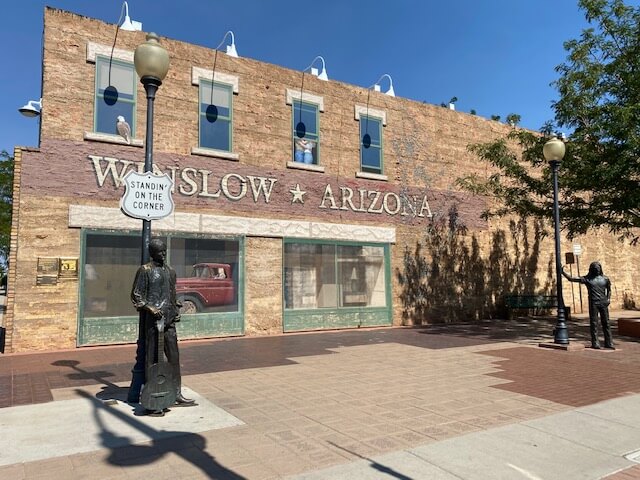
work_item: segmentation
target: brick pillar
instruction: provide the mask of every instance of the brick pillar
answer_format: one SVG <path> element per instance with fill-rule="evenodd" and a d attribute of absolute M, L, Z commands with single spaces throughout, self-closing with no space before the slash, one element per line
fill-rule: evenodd
<path fill-rule="evenodd" d="M 12 221 L 10 237 L 9 263 L 7 283 L 7 295 L 6 308 L 4 317 L 5 337 L 5 353 L 13 353 L 13 347 L 14 304 L 15 298 L 16 271 L 17 261 L 19 215 L 22 150 L 19 146 L 14 149 L 14 165 L 13 188 Z"/>

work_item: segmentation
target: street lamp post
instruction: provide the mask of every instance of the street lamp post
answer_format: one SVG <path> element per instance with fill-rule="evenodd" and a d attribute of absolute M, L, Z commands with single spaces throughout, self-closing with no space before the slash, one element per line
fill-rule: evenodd
<path fill-rule="evenodd" d="M 155 33 L 147 33 L 146 42 L 138 46 L 134 53 L 134 62 L 136 71 L 146 91 L 147 107 L 144 172 L 153 172 L 153 120 L 155 95 L 159 87 L 166 76 L 169 66 L 169 55 L 165 48 L 160 45 L 159 38 Z M 132 370 L 132 379 L 128 394 L 128 402 L 133 403 L 139 402 L 141 388 L 145 381 L 145 367 L 146 345 L 144 318 L 142 310 L 139 314 L 139 324 L 135 364 Z M 141 263 L 145 264 L 149 262 L 149 245 L 151 238 L 151 220 L 143 220 L 142 228 Z"/>
<path fill-rule="evenodd" d="M 553 196 L 555 247 L 556 279 L 557 289 L 557 322 L 554 331 L 554 343 L 565 345 L 569 344 L 568 330 L 566 325 L 565 308 L 562 291 L 562 267 L 560 253 L 560 223 L 558 193 L 558 170 L 561 162 L 565 154 L 565 146 L 562 140 L 555 137 L 546 142 L 543 148 L 543 154 L 545 158 L 549 163 L 552 169 L 553 179 Z"/>

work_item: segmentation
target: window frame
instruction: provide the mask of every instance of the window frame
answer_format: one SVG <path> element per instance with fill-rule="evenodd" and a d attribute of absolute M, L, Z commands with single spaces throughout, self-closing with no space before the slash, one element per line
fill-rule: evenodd
<path fill-rule="evenodd" d="M 391 278 L 390 253 L 389 244 L 373 242 L 360 242 L 320 239 L 289 238 L 285 238 L 283 242 L 282 277 L 282 308 L 284 313 L 295 313 L 307 310 L 320 311 L 326 313 L 333 311 L 349 311 L 355 308 L 361 310 L 386 310 L 391 308 Z M 326 245 L 334 247 L 333 269 L 335 278 L 336 292 L 336 305 L 334 306 L 307 308 L 304 307 L 294 308 L 287 307 L 286 296 L 286 268 L 288 267 L 286 263 L 286 246 L 290 244 L 309 245 Z M 341 305 L 340 297 L 342 285 L 339 278 L 340 272 L 340 268 L 337 263 L 341 262 L 339 252 L 340 247 L 374 247 L 382 249 L 383 264 L 382 268 L 385 276 L 384 280 L 385 290 L 384 296 L 385 300 L 385 305 L 349 306 Z"/>
<path fill-rule="evenodd" d="M 198 148 L 212 151 L 228 153 L 229 154 L 233 153 L 233 104 L 234 84 L 217 80 L 200 77 L 198 83 Z M 202 117 L 206 115 L 206 111 L 204 114 L 201 110 L 201 103 L 202 85 L 207 85 L 214 89 L 217 86 L 225 88 L 227 91 L 229 102 L 229 116 L 224 120 L 228 120 L 228 131 L 229 149 L 224 149 L 202 145 Z"/>
<path fill-rule="evenodd" d="M 293 98 L 291 102 L 292 107 L 291 112 L 291 130 L 292 134 L 291 143 L 291 156 L 293 163 L 318 166 L 320 165 L 320 106 L 318 103 L 301 98 Z M 315 135 L 316 139 L 310 138 L 310 140 L 315 141 L 315 148 L 316 150 L 314 162 L 310 164 L 306 164 L 303 162 L 295 162 L 295 142 L 298 137 L 296 131 L 296 109 L 297 105 L 300 105 L 299 112 L 303 109 L 305 105 L 314 107 L 315 111 L 315 127 L 316 131 Z M 307 138 L 306 132 L 303 138 Z"/>
<path fill-rule="evenodd" d="M 386 111 L 365 105 L 356 105 L 354 107 L 354 119 L 360 122 L 360 124 L 368 118 L 374 118 L 380 120 L 380 173 L 374 173 L 363 170 L 362 159 L 362 148 L 363 144 L 362 139 L 363 135 L 361 133 L 363 125 L 359 125 L 358 132 L 359 138 L 358 142 L 359 146 L 359 167 L 355 174 L 355 178 L 362 178 L 370 180 L 385 181 L 389 180 L 384 171 L 384 128 L 387 123 Z"/>
<path fill-rule="evenodd" d="M 384 175 L 383 135 L 383 119 L 375 115 L 361 114 L 360 117 L 360 138 L 359 146 L 360 148 L 360 172 L 371 174 Z M 371 144 L 368 148 L 377 148 L 379 153 L 378 160 L 379 167 L 376 172 L 374 167 L 364 165 L 364 135 L 368 133 L 371 121 L 373 121 L 377 124 L 379 143 L 378 145 Z M 363 134 L 363 125 L 367 131 Z"/>
<path fill-rule="evenodd" d="M 104 98 L 104 94 L 99 94 L 101 77 L 100 68 L 102 62 L 114 64 L 125 67 L 130 67 L 133 74 L 133 82 L 132 86 L 133 94 L 133 100 L 118 99 L 118 102 L 131 103 L 133 106 L 131 119 L 126 119 L 130 126 L 131 130 L 131 139 L 136 138 L 137 116 L 137 82 L 138 78 L 134 63 L 126 60 L 115 57 L 111 58 L 100 53 L 96 53 L 95 58 L 95 70 L 94 89 L 93 93 L 94 99 L 93 124 L 92 133 L 102 135 L 111 135 L 118 138 L 117 132 L 104 132 L 97 130 L 98 122 L 98 112 L 99 102 Z"/>
<path fill-rule="evenodd" d="M 229 241 L 237 243 L 238 248 L 234 281 L 237 289 L 235 311 L 203 312 L 182 316 L 178 326 L 180 337 L 184 339 L 210 338 L 245 334 L 245 256 L 246 240 L 243 235 L 230 235 L 194 233 L 182 231 L 155 231 L 154 237 L 164 238 L 167 246 L 167 263 L 171 265 L 172 242 L 173 238 L 184 239 L 198 239 L 218 241 Z M 80 245 L 76 331 L 76 347 L 104 344 L 132 343 L 136 339 L 124 337 L 135 328 L 137 332 L 138 314 L 121 316 L 87 317 L 85 313 L 86 291 L 86 270 L 88 237 L 92 235 L 107 237 L 119 236 L 139 238 L 139 230 L 82 227 Z M 117 338 L 97 338 L 90 333 L 95 327 L 99 330 L 113 328 Z M 129 280 L 133 283 L 133 275 Z"/>

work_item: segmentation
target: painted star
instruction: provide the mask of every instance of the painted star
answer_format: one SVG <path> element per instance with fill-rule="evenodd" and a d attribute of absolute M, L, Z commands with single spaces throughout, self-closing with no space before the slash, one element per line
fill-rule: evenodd
<path fill-rule="evenodd" d="M 291 202 L 292 204 L 297 202 L 298 201 L 302 204 L 304 204 L 304 200 L 303 196 L 307 193 L 304 191 L 300 190 L 300 186 L 297 183 L 295 189 L 291 189 L 290 191 L 292 194 L 292 198 Z"/>

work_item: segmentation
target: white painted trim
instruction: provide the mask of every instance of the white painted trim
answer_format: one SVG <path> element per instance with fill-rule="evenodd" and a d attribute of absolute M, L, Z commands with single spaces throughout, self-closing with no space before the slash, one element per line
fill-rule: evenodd
<path fill-rule="evenodd" d="M 388 177 L 385 175 L 366 172 L 356 172 L 355 175 L 356 178 L 360 178 L 372 180 L 384 181 L 388 181 Z"/>
<path fill-rule="evenodd" d="M 90 132 L 84 131 L 84 140 L 93 141 L 123 145 L 128 145 L 136 147 L 143 147 L 143 141 L 140 139 L 131 139 L 131 143 L 128 144 L 124 138 L 119 135 L 115 135 L 111 134 L 95 132 Z"/>
<path fill-rule="evenodd" d="M 386 126 L 387 121 L 386 120 L 386 112 L 381 110 L 365 106 L 359 105 L 355 105 L 355 119 L 360 120 L 360 115 L 367 115 L 378 118 L 382 120 L 383 126 Z"/>
<path fill-rule="evenodd" d="M 191 154 L 217 158 L 221 158 L 234 161 L 239 161 L 239 154 L 231 152 L 214 149 L 199 147 L 191 147 Z"/>
<path fill-rule="evenodd" d="M 100 55 L 108 57 L 111 57 L 111 53 L 112 47 L 91 42 L 87 42 L 86 59 L 87 62 L 96 63 L 96 55 Z M 134 53 L 135 52 L 116 48 L 113 51 L 113 58 L 133 63 L 134 59 Z"/>
<path fill-rule="evenodd" d="M 204 214 L 175 212 L 162 220 L 153 221 L 153 231 L 167 231 L 229 235 L 240 235 L 254 237 L 344 240 L 364 239 L 369 242 L 396 243 L 396 227 L 382 227 L 354 224 L 341 224 L 307 221 L 284 220 L 252 217 L 236 217 Z M 140 228 L 140 220 L 132 219 L 124 215 L 120 209 L 87 205 L 73 205 L 69 206 L 69 227 L 123 230 L 135 230 Z"/>
<path fill-rule="evenodd" d="M 319 111 L 322 112 L 324 111 L 324 102 L 323 97 L 303 91 L 292 89 L 286 88 L 286 105 L 292 105 L 294 100 L 300 100 L 312 103 L 318 105 Z"/>
<path fill-rule="evenodd" d="M 297 169 L 316 172 L 323 173 L 325 172 L 325 167 L 320 165 L 311 164 L 307 164 L 299 162 L 293 162 L 289 161 L 286 166 L 288 168 Z"/>
<path fill-rule="evenodd" d="M 214 78 L 213 82 L 218 82 L 232 85 L 232 90 L 234 94 L 239 94 L 239 77 L 234 75 L 216 71 L 214 76 L 211 69 L 207 69 L 199 67 L 192 66 L 192 76 L 191 81 L 192 85 L 199 85 L 200 78 L 210 81 Z"/>

